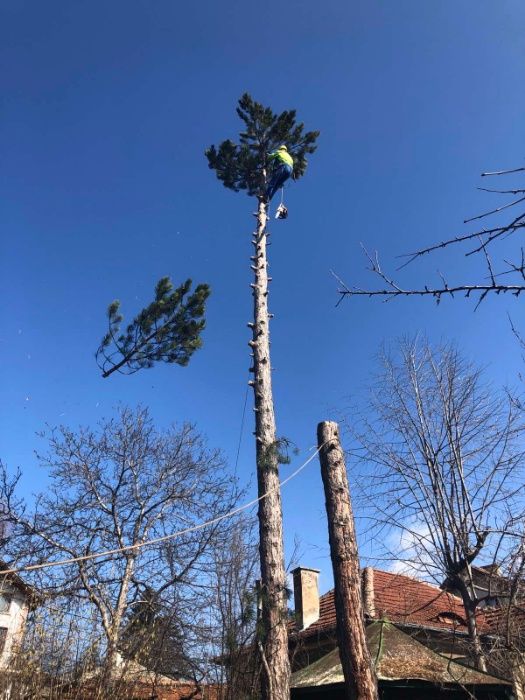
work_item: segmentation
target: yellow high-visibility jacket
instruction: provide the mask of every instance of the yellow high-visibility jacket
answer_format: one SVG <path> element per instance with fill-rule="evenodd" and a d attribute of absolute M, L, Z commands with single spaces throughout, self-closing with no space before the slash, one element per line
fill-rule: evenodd
<path fill-rule="evenodd" d="M 292 156 L 284 149 L 277 149 L 277 150 L 269 154 L 269 160 L 275 159 L 282 163 L 293 167 L 294 163 Z"/>

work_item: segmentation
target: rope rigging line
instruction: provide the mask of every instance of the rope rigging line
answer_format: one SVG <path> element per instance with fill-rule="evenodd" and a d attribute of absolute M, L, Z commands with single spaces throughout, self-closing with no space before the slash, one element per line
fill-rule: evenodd
<path fill-rule="evenodd" d="M 5 569 L 0 572 L 0 576 L 25 572 L 66 565 L 91 560 L 124 552 L 133 551 L 149 545 L 158 544 L 201 529 L 215 524 L 252 507 L 270 495 L 280 487 L 282 487 L 294 478 L 311 462 L 324 446 L 327 443 L 322 443 L 306 461 L 284 480 L 280 482 L 279 487 L 270 490 L 257 498 L 213 519 L 198 524 L 175 532 L 170 534 L 130 545 L 100 552 L 80 556 L 68 559 L 24 566 L 19 568 Z"/>
<path fill-rule="evenodd" d="M 241 422 L 239 438 L 237 450 L 236 457 L 235 461 L 234 474 L 237 475 L 237 470 L 240 452 L 243 434 L 247 402 L 248 395 L 249 389 L 249 385 L 247 385 L 246 388 L 243 408 Z"/>

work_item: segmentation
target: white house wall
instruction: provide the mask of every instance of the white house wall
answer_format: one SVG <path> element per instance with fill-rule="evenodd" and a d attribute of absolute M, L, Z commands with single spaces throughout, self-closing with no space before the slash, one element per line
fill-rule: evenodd
<path fill-rule="evenodd" d="M 26 597 L 21 591 L 3 583 L 0 589 L 0 593 L 10 596 L 11 599 L 8 612 L 0 613 L 0 627 L 7 629 L 5 644 L 4 649 L 0 655 L 0 668 L 8 668 L 10 655 L 17 643 L 21 642 L 24 627 L 28 612 L 28 607 Z"/>

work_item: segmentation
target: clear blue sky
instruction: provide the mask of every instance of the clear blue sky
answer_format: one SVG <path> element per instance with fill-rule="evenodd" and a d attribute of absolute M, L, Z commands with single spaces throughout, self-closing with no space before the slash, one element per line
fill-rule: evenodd
<path fill-rule="evenodd" d="M 45 425 L 91 423 L 111 414 L 117 401 L 148 404 L 159 424 L 190 419 L 234 462 L 248 375 L 248 323 L 251 313 L 249 254 L 253 204 L 246 195 L 226 191 L 206 166 L 204 147 L 238 133 L 235 102 L 245 90 L 277 111 L 294 107 L 308 128 L 323 132 L 306 177 L 286 191 L 290 219 L 272 224 L 272 344 L 278 431 L 298 443 L 301 461 L 315 442 L 315 425 L 363 393 L 381 340 L 422 330 L 433 339 L 452 338 L 499 383 L 515 383 L 522 363 L 508 328 L 507 309 L 520 319 L 518 301 L 489 299 L 475 314 L 473 302 L 409 300 L 388 304 L 358 299 L 339 306 L 331 267 L 350 283 L 372 284 L 358 244 L 380 249 L 385 265 L 395 266 L 395 255 L 463 230 L 462 220 L 493 203 L 475 189 L 483 170 L 524 164 L 525 6 L 521 0 L 398 0 L 298 1 L 278 2 L 123 0 L 80 2 L 0 0 L 1 187 L 1 350 L 0 454 L 11 467 L 22 466 L 26 493 L 46 483 L 32 452 L 44 446 L 34 434 Z M 130 377 L 100 378 L 93 354 L 105 329 L 106 304 L 118 296 L 129 318 L 149 300 L 156 280 L 162 276 L 208 282 L 213 289 L 203 347 L 186 369 L 168 365 Z M 302 540 L 302 563 L 323 569 L 322 587 L 330 580 L 321 483 L 316 462 L 283 492 L 288 554 L 297 535 Z M 451 251 L 402 272 L 406 284 L 429 280 L 438 266 L 459 280 L 464 261 Z M 254 476 L 251 394 L 238 469 L 244 483 Z"/>

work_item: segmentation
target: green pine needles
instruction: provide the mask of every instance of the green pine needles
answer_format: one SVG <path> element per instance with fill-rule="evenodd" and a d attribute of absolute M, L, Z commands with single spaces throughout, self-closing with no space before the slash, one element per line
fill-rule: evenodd
<path fill-rule="evenodd" d="M 304 132 L 304 123 L 296 123 L 296 110 L 285 111 L 278 115 L 253 99 L 249 94 L 245 93 L 238 102 L 237 113 L 245 125 L 245 130 L 239 134 L 239 145 L 230 140 L 223 141 L 218 147 L 212 145 L 205 152 L 208 162 L 209 168 L 215 170 L 218 178 L 226 187 L 235 191 L 246 190 L 249 196 L 263 197 L 266 186 L 266 172 L 268 168 L 268 154 L 282 144 L 286 145 L 294 160 L 294 178 L 298 179 L 304 175 L 307 165 L 306 155 L 316 151 L 316 141 L 319 135 L 319 131 Z"/>
<path fill-rule="evenodd" d="M 117 371 L 124 374 L 132 374 L 144 368 L 152 368 L 156 362 L 176 363 L 182 366 L 187 365 L 192 355 L 202 344 L 201 333 L 205 326 L 205 304 L 211 290 L 207 284 L 199 284 L 190 295 L 192 281 L 188 279 L 175 290 L 169 277 L 163 277 L 156 285 L 154 301 L 143 309 L 139 313 L 122 333 L 121 328 L 123 317 L 120 312 L 120 303 L 117 299 L 111 303 L 107 311 L 109 328 L 96 353 L 97 362 L 102 371 L 102 376 L 107 377 Z"/>

